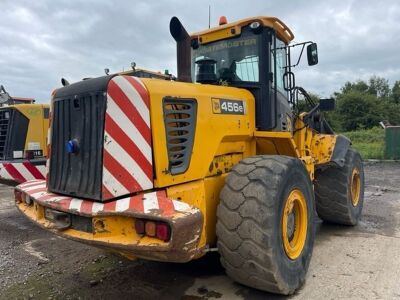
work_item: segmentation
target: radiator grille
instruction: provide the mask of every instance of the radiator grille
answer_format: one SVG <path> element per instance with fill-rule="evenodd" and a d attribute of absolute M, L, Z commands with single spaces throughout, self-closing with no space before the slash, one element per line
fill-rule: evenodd
<path fill-rule="evenodd" d="M 12 110 L 8 109 L 4 109 L 0 110 L 0 159 L 6 159 L 5 155 L 6 153 L 6 148 L 5 150 L 8 135 L 9 131 L 9 123 L 11 118 Z"/>
<path fill-rule="evenodd" d="M 197 103 L 195 99 L 164 98 L 163 104 L 164 112 L 164 119 L 166 131 L 167 146 L 169 163 L 169 171 L 172 175 L 182 173 L 188 169 L 190 162 L 194 140 L 196 120 L 197 110 Z"/>
<path fill-rule="evenodd" d="M 49 176 L 49 189 L 54 192 L 93 199 L 101 200 L 102 164 L 104 119 L 106 100 L 105 92 L 101 91 L 87 94 L 71 96 L 59 99 L 55 99 L 54 106 L 51 141 L 52 141 Z M 77 153 L 68 153 L 66 145 L 69 141 L 76 141 L 78 146 Z"/>

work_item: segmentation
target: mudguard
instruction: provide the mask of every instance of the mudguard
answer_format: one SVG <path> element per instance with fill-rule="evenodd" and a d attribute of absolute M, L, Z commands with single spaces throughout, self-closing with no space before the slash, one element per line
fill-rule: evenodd
<path fill-rule="evenodd" d="M 338 135 L 336 139 L 336 141 L 333 152 L 331 157 L 331 161 L 337 164 L 338 166 L 343 167 L 345 162 L 345 157 L 347 152 L 350 147 L 351 143 L 350 139 L 342 135 Z"/>

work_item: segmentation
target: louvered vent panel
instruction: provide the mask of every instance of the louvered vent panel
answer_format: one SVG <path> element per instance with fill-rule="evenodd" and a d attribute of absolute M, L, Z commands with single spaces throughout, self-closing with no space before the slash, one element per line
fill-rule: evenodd
<path fill-rule="evenodd" d="M 164 118 L 166 133 L 169 163 L 169 172 L 173 175 L 183 173 L 188 169 L 190 163 L 195 133 L 197 109 L 197 103 L 195 99 L 165 98 L 163 102 L 164 114 Z"/>
<path fill-rule="evenodd" d="M 0 159 L 6 159 L 6 152 L 5 150 L 6 146 L 7 138 L 9 134 L 9 122 L 11 118 L 12 110 L 8 109 L 3 109 L 1 110 L 0 111 Z"/>

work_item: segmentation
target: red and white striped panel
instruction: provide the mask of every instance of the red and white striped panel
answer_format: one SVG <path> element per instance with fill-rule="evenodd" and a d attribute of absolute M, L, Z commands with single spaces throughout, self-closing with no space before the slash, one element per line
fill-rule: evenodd
<path fill-rule="evenodd" d="M 105 203 L 93 202 L 95 201 L 78 199 L 66 196 L 63 196 L 47 192 L 45 180 L 39 181 L 37 180 L 16 186 L 16 189 L 28 195 L 41 205 L 49 207 L 67 212 L 92 216 L 99 214 L 116 213 L 122 213 L 142 214 L 160 217 L 168 217 L 170 218 L 179 213 L 186 215 L 190 214 L 199 213 L 198 209 L 183 202 L 171 199 L 167 197 L 165 191 L 150 192 Z"/>
<path fill-rule="evenodd" d="M 51 137 L 52 129 L 51 131 L 52 125 L 53 112 L 54 100 L 54 96 L 56 91 L 55 89 L 52 93 L 52 97 L 49 108 L 49 126 L 47 130 L 47 151 L 46 170 L 46 176 L 45 176 L 47 183 L 48 181 L 48 177 L 50 165 L 51 144 Z"/>
<path fill-rule="evenodd" d="M 0 179 L 3 179 L 15 181 L 19 183 L 22 183 L 26 181 L 37 179 L 45 179 L 46 175 L 46 169 L 45 160 L 43 160 L 43 163 L 39 165 L 35 165 L 28 161 L 20 162 L 16 163 L 10 162 L 0 162 Z"/>
<path fill-rule="evenodd" d="M 153 188 L 152 146 L 151 141 L 150 116 L 149 106 L 150 104 L 149 95 L 145 87 L 139 79 L 131 76 L 116 76 L 108 83 L 107 98 L 107 106 L 105 118 L 105 125 L 103 159 L 103 184 L 102 188 L 103 200 L 105 200 Z"/>

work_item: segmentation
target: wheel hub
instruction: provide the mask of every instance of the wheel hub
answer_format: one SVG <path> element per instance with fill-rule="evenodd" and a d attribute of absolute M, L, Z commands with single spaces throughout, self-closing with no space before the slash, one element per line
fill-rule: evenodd
<path fill-rule="evenodd" d="M 358 169 L 356 168 L 354 168 L 352 173 L 351 184 L 351 196 L 352 204 L 355 208 L 358 204 L 360 199 L 361 183 L 360 173 Z"/>
<path fill-rule="evenodd" d="M 292 209 L 292 211 L 288 217 L 288 222 L 287 229 L 288 227 L 287 235 L 289 239 L 289 241 L 293 240 L 293 236 L 295 231 L 295 219 L 296 217 L 293 211 Z"/>
<path fill-rule="evenodd" d="M 288 257 L 293 260 L 299 257 L 304 247 L 306 241 L 307 233 L 308 220 L 307 213 L 307 205 L 306 200 L 303 194 L 300 190 L 296 189 L 291 192 L 287 198 L 285 203 L 281 221 L 282 231 L 282 239 L 285 252 Z"/>

